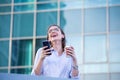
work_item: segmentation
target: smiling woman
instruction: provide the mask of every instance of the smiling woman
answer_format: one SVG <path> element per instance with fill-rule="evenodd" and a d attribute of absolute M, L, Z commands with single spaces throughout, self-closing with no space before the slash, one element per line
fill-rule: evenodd
<path fill-rule="evenodd" d="M 52 48 L 48 49 L 44 49 L 46 48 L 46 46 L 39 49 L 38 49 L 35 60 L 32 72 L 31 74 L 34 75 L 41 75 L 51 77 L 66 78 L 72 78 L 77 79 L 79 80 L 80 78 L 79 79 L 79 74 L 77 60 L 75 55 L 74 48 L 72 46 L 70 47 L 65 48 L 66 44 L 65 34 L 64 33 L 62 29 L 57 25 L 51 25 L 50 27 L 49 25 L 47 36 L 47 40 L 49 40 L 51 44 Z M 46 55 L 50 53 L 51 53 L 53 54 L 50 55 Z M 71 57 L 67 57 L 66 54 L 70 56 Z M 51 51 L 51 52 L 48 51 L 52 50 Z"/>

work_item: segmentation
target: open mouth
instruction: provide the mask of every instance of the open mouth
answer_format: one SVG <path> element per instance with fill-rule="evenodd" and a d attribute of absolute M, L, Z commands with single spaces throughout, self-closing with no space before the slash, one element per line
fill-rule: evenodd
<path fill-rule="evenodd" d="M 56 37 L 57 35 L 58 34 L 55 34 L 51 35 L 51 37 Z"/>

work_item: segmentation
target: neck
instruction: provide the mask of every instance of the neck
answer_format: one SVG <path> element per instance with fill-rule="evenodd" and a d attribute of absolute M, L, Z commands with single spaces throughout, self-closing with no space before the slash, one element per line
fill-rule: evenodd
<path fill-rule="evenodd" d="M 61 41 L 54 41 L 53 43 L 52 41 L 53 48 L 57 51 L 59 56 L 62 55 L 63 51 L 62 49 L 62 45 Z"/>

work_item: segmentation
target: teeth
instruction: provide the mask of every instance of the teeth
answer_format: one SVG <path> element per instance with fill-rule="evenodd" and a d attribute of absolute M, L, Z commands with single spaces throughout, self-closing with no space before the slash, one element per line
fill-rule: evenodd
<path fill-rule="evenodd" d="M 56 37 L 56 35 L 51 36 L 54 37 Z"/>
<path fill-rule="evenodd" d="M 53 35 L 50 37 L 56 37 L 58 35 Z"/>

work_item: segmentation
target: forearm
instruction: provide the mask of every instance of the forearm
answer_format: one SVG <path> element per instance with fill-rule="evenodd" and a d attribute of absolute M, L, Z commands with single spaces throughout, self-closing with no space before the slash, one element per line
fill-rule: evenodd
<path fill-rule="evenodd" d="M 75 77 L 79 75 L 78 64 L 77 65 L 77 60 L 75 60 L 77 59 L 73 60 L 72 71 L 72 76 Z"/>
<path fill-rule="evenodd" d="M 39 61 L 37 65 L 34 70 L 35 74 L 37 75 L 41 75 L 42 66 L 43 62 L 44 61 L 40 60 Z"/>

